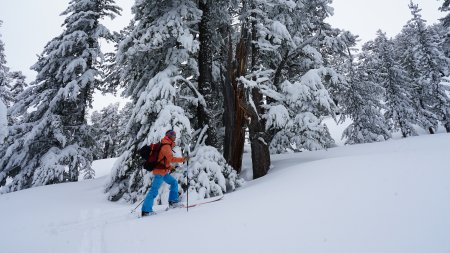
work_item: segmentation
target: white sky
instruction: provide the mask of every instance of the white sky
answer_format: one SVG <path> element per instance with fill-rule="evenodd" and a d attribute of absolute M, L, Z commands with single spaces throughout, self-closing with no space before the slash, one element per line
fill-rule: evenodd
<path fill-rule="evenodd" d="M 1 38 L 5 45 L 5 52 L 9 68 L 14 71 L 21 70 L 31 82 L 37 73 L 29 69 L 37 60 L 37 56 L 41 53 L 44 47 L 51 39 L 60 34 L 62 30 L 61 26 L 64 18 L 58 15 L 67 7 L 69 0 L 0 0 L 0 20 L 3 20 L 3 25 L 0 29 Z M 333 26 L 350 31 L 355 34 L 360 35 L 362 42 L 373 39 L 377 30 L 380 29 L 386 32 L 388 36 L 395 36 L 411 17 L 408 7 L 409 0 L 334 0 L 332 5 L 335 9 L 334 16 L 327 21 Z M 430 24 L 434 23 L 444 15 L 437 10 L 442 4 L 443 0 L 415 0 L 423 10 L 421 15 Z M 128 24 L 131 17 L 130 9 L 134 0 L 116 0 L 117 4 L 124 9 L 122 15 L 111 22 L 104 23 L 111 30 L 118 31 Z M 94 107 L 102 107 L 112 102 L 110 98 L 98 98 Z"/>

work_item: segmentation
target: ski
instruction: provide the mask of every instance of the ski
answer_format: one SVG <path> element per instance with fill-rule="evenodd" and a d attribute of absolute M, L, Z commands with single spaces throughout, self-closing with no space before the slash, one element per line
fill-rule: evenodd
<path fill-rule="evenodd" d="M 223 199 L 224 195 L 220 195 L 222 196 L 211 197 L 211 198 L 204 199 L 192 204 L 187 205 L 186 203 L 181 203 L 183 204 L 178 207 L 176 207 L 172 208 L 168 206 L 166 206 L 163 208 L 157 208 L 163 206 L 154 206 L 158 209 L 156 210 L 154 210 L 154 214 L 149 216 L 146 216 L 142 217 L 139 213 L 138 218 L 142 218 L 149 217 L 171 210 L 171 209 L 190 208 L 202 205 L 219 201 Z"/>
<path fill-rule="evenodd" d="M 165 207 L 165 208 L 157 210 L 154 210 L 153 212 L 154 214 L 146 216 L 141 216 L 140 212 L 138 215 L 138 218 L 142 218 L 154 216 L 160 213 L 162 213 L 167 211 L 171 208 L 168 207 Z"/>
<path fill-rule="evenodd" d="M 185 202 L 182 208 L 189 208 L 202 205 L 205 204 L 206 204 L 219 201 L 219 200 L 223 199 L 224 195 L 222 195 L 220 196 L 214 197 L 206 199 L 203 200 L 205 201 L 200 200 L 199 202 L 187 205 L 186 206 Z"/>

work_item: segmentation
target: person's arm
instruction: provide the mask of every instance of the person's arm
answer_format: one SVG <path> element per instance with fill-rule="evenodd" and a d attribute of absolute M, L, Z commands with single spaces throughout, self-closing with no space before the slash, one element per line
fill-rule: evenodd
<path fill-rule="evenodd" d="M 161 149 L 160 153 L 162 153 L 163 158 L 162 158 L 166 168 L 168 169 L 172 168 L 171 163 L 183 163 L 185 160 L 185 158 L 181 157 L 174 157 L 173 154 L 172 150 L 170 146 L 171 145 L 163 145 L 163 147 Z"/>
<path fill-rule="evenodd" d="M 186 160 L 185 159 L 184 157 L 173 157 L 173 156 L 172 154 L 172 159 L 171 163 L 182 163 Z"/>

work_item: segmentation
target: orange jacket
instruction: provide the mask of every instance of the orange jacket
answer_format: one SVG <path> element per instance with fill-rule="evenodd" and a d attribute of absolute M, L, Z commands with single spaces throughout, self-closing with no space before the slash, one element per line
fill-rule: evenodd
<path fill-rule="evenodd" d="M 162 164 L 164 164 L 165 169 L 159 169 L 155 168 L 153 171 L 154 176 L 155 175 L 159 175 L 163 176 L 167 174 L 169 171 L 174 169 L 171 164 L 172 163 L 181 163 L 185 161 L 185 158 L 181 157 L 174 157 L 173 154 L 172 150 L 175 146 L 175 144 L 169 137 L 165 136 L 161 141 L 161 144 L 170 144 L 168 145 L 162 145 L 158 156 L 158 161 L 161 161 Z"/>

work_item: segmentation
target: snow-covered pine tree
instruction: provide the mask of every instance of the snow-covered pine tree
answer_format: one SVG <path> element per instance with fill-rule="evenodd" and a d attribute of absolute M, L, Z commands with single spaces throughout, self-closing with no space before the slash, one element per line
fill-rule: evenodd
<path fill-rule="evenodd" d="M 450 0 L 444 0 L 444 2 L 440 8 L 441 11 L 445 12 L 449 12 L 450 10 Z M 442 20 L 444 27 L 450 27 L 450 13 L 447 13 L 447 14 Z"/>
<path fill-rule="evenodd" d="M 117 136 L 117 144 L 116 156 L 119 156 L 125 152 L 127 143 L 130 138 L 132 138 L 132 137 L 128 135 L 127 130 L 126 128 L 131 116 L 133 109 L 134 105 L 131 101 L 125 104 L 125 106 L 119 111 L 119 115 L 118 124 L 119 128 Z"/>
<path fill-rule="evenodd" d="M 372 51 L 370 55 L 372 56 L 371 61 L 372 62 L 369 66 L 373 67 L 375 71 L 370 75 L 370 79 L 383 87 L 385 91 L 384 100 L 386 110 L 384 114 L 388 124 L 390 131 L 400 131 L 403 137 L 407 137 L 413 135 L 417 135 L 413 125 L 417 123 L 416 116 L 416 112 L 412 101 L 413 87 L 409 78 L 398 59 L 393 41 L 387 38 L 385 33 L 379 30 L 375 39 L 368 50 Z"/>
<path fill-rule="evenodd" d="M 8 127 L 7 108 L 6 106 L 1 99 L 0 100 L 0 145 L 3 145 L 5 139 L 6 139 L 8 132 Z M 0 150 L 4 148 L 3 146 L 0 146 Z"/>
<path fill-rule="evenodd" d="M 425 20 L 422 19 L 418 5 L 410 3 L 409 7 L 413 16 L 403 28 L 399 40 L 399 47 L 402 51 L 403 65 L 409 74 L 414 86 L 413 100 L 418 114 L 418 124 L 431 133 L 435 133 L 440 120 L 448 132 L 450 131 L 450 115 L 449 106 L 450 102 L 449 98 L 445 93 L 445 89 L 441 82 L 443 77 L 449 74 L 449 63 L 448 58 L 444 55 L 442 47 L 442 39 L 435 29 L 431 29 L 426 26 Z"/>
<path fill-rule="evenodd" d="M 99 137 L 96 142 L 96 148 L 93 148 L 93 160 L 95 160 L 102 159 L 103 155 L 102 145 L 100 143 L 98 139 L 102 140 L 101 131 L 102 126 L 101 125 L 102 120 L 102 116 L 100 112 L 96 111 L 93 111 L 90 117 L 91 125 L 91 129 L 94 136 L 99 136 Z"/>
<path fill-rule="evenodd" d="M 3 191 L 8 192 L 36 186 L 45 185 L 69 181 L 77 181 L 80 171 L 89 170 L 91 164 L 93 139 L 85 119 L 87 107 L 91 104 L 93 91 L 98 85 L 101 74 L 98 66 L 102 56 L 98 39 L 110 39 L 110 33 L 99 21 L 106 17 L 113 17 L 121 11 L 112 0 L 72 0 L 62 15 L 67 15 L 64 22 L 64 30 L 62 34 L 53 39 L 47 44 L 37 62 L 32 68 L 38 72 L 36 79 L 30 88 L 20 94 L 16 103 L 12 109 L 11 114 L 24 116 L 11 129 L 9 138 L 11 143 L 0 158 L 0 185 L 4 186 Z M 12 177 L 12 182 L 5 186 L 7 177 Z"/>
<path fill-rule="evenodd" d="M 5 51 L 4 44 L 1 38 L 2 36 L 0 32 L 0 87 L 6 87 L 7 85 L 7 79 L 9 71 L 9 69 L 6 65 L 6 57 L 4 51 Z M 3 22 L 4 21 L 0 20 L 0 27 L 2 26 Z"/>
<path fill-rule="evenodd" d="M 8 132 L 7 125 L 8 125 L 7 110 L 6 104 L 9 97 L 10 97 L 8 89 L 9 81 L 8 74 L 10 69 L 6 65 L 6 57 L 4 53 L 4 44 L 1 38 L 1 33 L 0 35 L 0 144 L 3 144 Z M 2 22 L 0 19 L 0 27 L 2 26 Z M 0 150 L 3 149 L 3 146 L 0 146 Z"/>
<path fill-rule="evenodd" d="M 19 94 L 23 92 L 24 90 L 28 85 L 25 81 L 25 76 L 19 71 L 14 71 L 9 73 L 9 83 L 7 87 L 8 91 L 7 92 L 8 95 L 5 97 L 6 107 L 12 107 L 16 102 L 19 95 Z M 20 118 L 21 114 L 16 117 L 11 117 L 11 115 L 8 119 L 8 124 L 11 125 L 15 124 L 17 122 L 17 118 L 18 117 Z"/>
<path fill-rule="evenodd" d="M 415 46 L 415 42 L 410 40 L 413 35 L 413 30 L 404 27 L 401 33 L 395 37 L 395 46 L 401 62 L 403 68 L 407 73 L 408 76 L 411 81 L 412 88 L 412 97 L 414 109 L 417 113 L 416 117 L 417 123 L 419 126 L 425 129 L 428 129 L 437 123 L 436 116 L 427 109 L 424 104 L 421 95 L 423 91 L 423 87 L 422 87 L 414 81 L 417 80 L 421 77 L 421 73 L 418 66 L 416 56 L 413 51 L 413 49 Z"/>
<path fill-rule="evenodd" d="M 198 135 L 192 136 L 197 140 L 196 144 L 193 148 L 191 154 L 192 158 L 189 162 L 189 165 L 187 177 L 179 178 L 184 189 L 188 187 L 186 179 L 189 178 L 189 200 L 197 200 L 222 195 L 228 191 L 232 191 L 244 184 L 244 180 L 239 178 L 237 173 L 226 161 L 222 154 L 215 148 L 205 144 L 207 131 L 207 127 L 205 126 L 202 131 L 197 131 Z"/>
<path fill-rule="evenodd" d="M 383 87 L 372 79 L 378 69 L 374 65 L 373 54 L 371 49 L 373 42 L 366 42 L 362 48 L 362 52 L 358 55 L 359 59 L 355 62 L 351 53 L 349 59 L 346 64 L 348 69 L 346 87 L 344 91 L 341 95 L 340 103 L 343 109 L 340 121 L 344 122 L 346 118 L 350 118 L 352 122 L 344 131 L 342 136 L 345 140 L 345 144 L 354 144 L 367 143 L 386 140 L 390 135 L 386 121 L 381 111 L 386 108 L 382 105 L 384 91 Z"/>
<path fill-rule="evenodd" d="M 136 154 L 137 149 L 145 144 L 154 143 L 160 141 L 167 129 L 174 129 L 178 134 L 177 144 L 182 147 L 186 147 L 191 142 L 192 126 L 200 127 L 195 117 L 199 105 L 209 110 L 204 98 L 197 89 L 198 67 L 197 63 L 199 44 L 194 31 L 198 30 L 198 26 L 202 13 L 199 9 L 197 1 L 183 0 L 157 1 L 136 2 L 133 10 L 135 17 L 130 27 L 122 34 L 111 78 L 117 84 L 121 84 L 125 88 L 124 95 L 132 100 L 133 108 L 125 133 L 129 140 L 125 146 L 125 150 L 114 166 L 111 179 L 106 189 L 109 193 L 109 200 L 117 200 L 121 198 L 133 202 L 146 193 L 147 189 L 151 186 L 153 175 L 142 170 L 140 161 Z M 195 155 L 191 161 L 201 160 L 210 179 L 215 181 L 219 171 L 226 180 L 231 179 L 229 185 L 237 185 L 235 174 L 225 172 L 229 167 L 217 160 L 217 156 L 210 156 L 197 159 Z M 218 193 L 213 191 L 214 186 L 206 192 L 195 194 L 201 197 L 212 196 Z M 186 185 L 185 179 L 181 173 L 172 173 L 182 185 Z M 207 146 L 202 141 L 201 148 L 213 149 L 216 155 L 221 156 L 214 147 Z M 160 196 L 167 193 L 167 188 L 163 187 L 157 201 L 167 200 Z M 175 154 L 180 157 L 180 148 L 175 148 Z M 223 168 L 222 172 L 216 169 Z"/>
<path fill-rule="evenodd" d="M 9 84 L 12 100 L 12 104 L 16 102 L 16 99 L 20 93 L 22 93 L 28 85 L 25 80 L 26 77 L 23 75 L 21 71 L 12 71 L 14 72 L 10 72 L 10 86 Z"/>
<path fill-rule="evenodd" d="M 160 1 L 153 0 L 151 1 L 136 1 L 132 9 L 134 16 L 132 24 L 128 29 L 128 33 L 120 43 L 116 57 L 115 68 L 113 73 L 125 89 L 123 95 L 131 99 L 134 106 L 126 131 L 130 138 L 127 143 L 125 151 L 116 162 L 113 168 L 110 181 L 106 189 L 109 194 L 109 199 L 114 201 L 123 198 L 128 201 L 134 202 L 137 198 L 145 193 L 151 183 L 152 176 L 148 173 L 143 174 L 140 161 L 135 152 L 143 145 L 160 141 L 166 131 L 173 128 L 181 138 L 177 139 L 178 144 L 187 145 L 190 140 L 191 128 L 189 119 L 186 115 L 184 109 L 176 105 L 178 99 L 182 96 L 181 89 L 187 86 L 196 91 L 191 82 L 187 79 L 196 68 L 196 61 L 193 54 L 197 51 L 199 46 L 192 33 L 193 29 L 200 19 L 201 13 L 193 1 L 186 0 Z M 187 98 L 192 101 L 199 102 L 197 98 Z"/>
<path fill-rule="evenodd" d="M 119 103 L 115 103 L 107 106 L 99 111 L 101 112 L 94 111 L 91 116 L 92 127 L 96 137 L 97 147 L 94 153 L 94 159 L 103 159 L 115 157 L 119 155 L 117 151 L 118 149 L 118 143 L 120 143 L 119 136 Z"/>
<path fill-rule="evenodd" d="M 444 0 L 444 2 L 442 6 L 440 8 L 441 11 L 447 13 L 447 15 L 443 18 L 441 20 L 442 25 L 444 28 L 445 29 L 444 34 L 444 41 L 443 48 L 445 53 L 447 57 L 450 57 L 450 0 Z"/>
<path fill-rule="evenodd" d="M 351 72 L 355 70 L 351 68 L 353 66 L 354 56 L 358 53 L 359 49 L 356 47 L 358 36 L 353 34 L 349 31 L 345 31 L 335 30 L 339 33 L 336 40 L 345 42 L 337 45 L 336 46 L 344 47 L 338 51 L 346 52 L 345 54 L 337 53 L 338 54 L 329 51 L 323 54 L 323 58 L 324 62 L 327 66 L 331 66 L 336 72 L 343 76 L 339 82 L 333 82 L 329 81 L 325 82 L 325 86 L 334 102 L 338 107 L 339 111 L 335 114 L 340 114 L 342 109 L 341 102 L 346 99 L 346 92 L 348 89 L 348 78 L 351 74 Z M 333 49 L 329 47 L 328 50 Z"/>
<path fill-rule="evenodd" d="M 246 113 L 251 116 L 250 129 L 250 139 L 252 143 L 252 151 L 257 146 L 271 145 L 272 152 L 283 152 L 288 149 L 295 150 L 312 150 L 329 147 L 334 143 L 322 121 L 323 117 L 333 115 L 336 108 L 325 85 L 331 83 L 337 85 L 344 80 L 324 59 L 327 54 L 347 54 L 345 37 L 339 37 L 340 31 L 333 29 L 324 20 L 333 13 L 328 0 L 302 1 L 268 1 L 250 1 L 247 14 L 244 11 L 244 18 L 250 19 L 247 28 L 252 33 L 252 54 L 248 74 L 239 79 L 246 89 L 246 96 L 247 102 Z M 260 159 L 262 152 L 257 151 L 252 160 Z M 259 169 L 254 169 L 254 175 L 262 176 L 267 172 L 268 166 L 265 172 L 255 174 Z M 260 124 L 252 129 L 255 122 Z"/>

